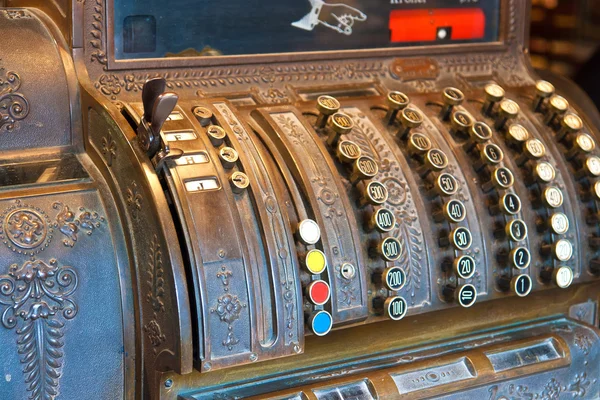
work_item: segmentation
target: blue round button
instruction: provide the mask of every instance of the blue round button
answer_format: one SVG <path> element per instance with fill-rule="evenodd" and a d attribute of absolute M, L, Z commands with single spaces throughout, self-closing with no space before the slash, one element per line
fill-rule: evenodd
<path fill-rule="evenodd" d="M 332 327 L 332 316 L 326 311 L 319 311 L 312 315 L 310 323 L 313 333 L 318 336 L 323 336 L 329 333 Z"/>

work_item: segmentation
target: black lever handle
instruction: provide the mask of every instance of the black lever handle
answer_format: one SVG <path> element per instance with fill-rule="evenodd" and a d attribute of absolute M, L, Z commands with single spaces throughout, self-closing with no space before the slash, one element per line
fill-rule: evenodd
<path fill-rule="evenodd" d="M 158 135 L 161 130 L 163 125 L 170 115 L 175 107 L 177 103 L 178 99 L 178 95 L 172 92 L 166 92 L 168 93 L 163 93 L 158 96 L 155 101 L 152 110 L 152 116 L 150 121 L 148 121 L 152 130 L 156 137 L 158 137 Z"/>
<path fill-rule="evenodd" d="M 146 121 L 150 122 L 153 116 L 154 106 L 156 101 L 159 96 L 165 92 L 166 88 L 166 80 L 160 77 L 158 78 L 153 78 L 146 81 L 143 87 L 142 92 L 142 99 L 144 111 L 144 116 L 143 116 Z"/>

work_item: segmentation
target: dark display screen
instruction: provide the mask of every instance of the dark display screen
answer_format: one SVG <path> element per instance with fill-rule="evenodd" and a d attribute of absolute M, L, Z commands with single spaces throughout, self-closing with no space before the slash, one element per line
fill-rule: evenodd
<path fill-rule="evenodd" d="M 115 0 L 115 17 L 114 22 L 116 59 L 185 56 L 213 56 L 390 48 L 420 45 L 484 42 L 498 41 L 499 35 L 500 13 L 500 0 L 331 0 L 280 0 L 271 2 L 264 0 Z"/>

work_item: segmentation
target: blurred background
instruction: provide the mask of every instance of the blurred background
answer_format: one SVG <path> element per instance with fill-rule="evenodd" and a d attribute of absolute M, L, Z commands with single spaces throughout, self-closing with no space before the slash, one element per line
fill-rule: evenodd
<path fill-rule="evenodd" d="M 534 67 L 540 69 L 548 69 L 556 73 L 573 79 L 583 87 L 598 106 L 600 106 L 600 0 L 532 0 L 531 29 L 530 50 Z"/>

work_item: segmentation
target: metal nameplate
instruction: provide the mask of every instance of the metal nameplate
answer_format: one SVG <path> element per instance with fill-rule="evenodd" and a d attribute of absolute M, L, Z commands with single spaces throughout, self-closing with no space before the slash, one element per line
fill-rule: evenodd
<path fill-rule="evenodd" d="M 395 383 L 400 394 L 405 394 L 457 382 L 476 378 L 477 375 L 474 367 L 467 357 L 453 363 L 421 370 L 396 374 L 390 374 Z"/>

